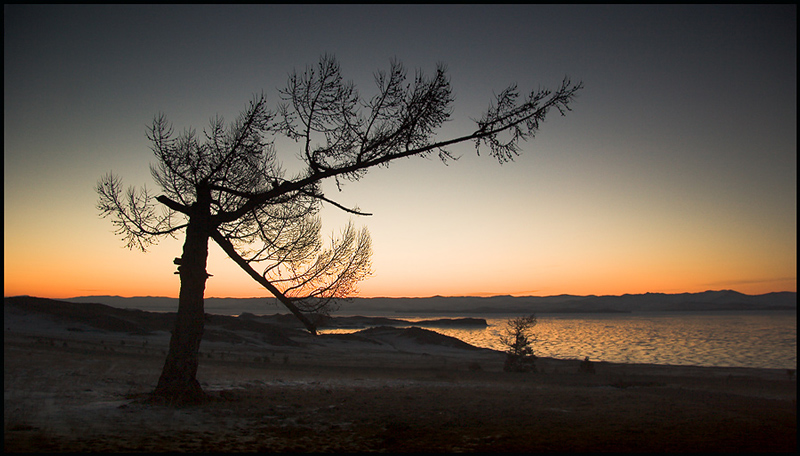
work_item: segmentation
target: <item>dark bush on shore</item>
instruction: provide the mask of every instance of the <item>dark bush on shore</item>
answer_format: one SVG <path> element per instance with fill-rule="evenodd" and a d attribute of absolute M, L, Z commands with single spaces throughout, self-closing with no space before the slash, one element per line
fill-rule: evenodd
<path fill-rule="evenodd" d="M 528 316 L 513 318 L 507 321 L 506 327 L 500 337 L 500 341 L 507 349 L 506 354 L 507 354 L 504 366 L 504 371 L 509 372 L 536 372 L 535 363 L 537 358 L 533 353 L 531 345 L 535 340 L 535 336 L 530 332 L 537 321 L 536 316 L 532 314 Z"/>
<path fill-rule="evenodd" d="M 509 353 L 507 353 L 506 359 L 504 365 L 504 371 L 509 372 L 536 372 L 535 362 L 537 358 L 535 355 L 531 354 L 520 356 Z"/>
<path fill-rule="evenodd" d="M 595 372 L 594 364 L 590 361 L 588 357 L 584 357 L 586 358 L 580 363 L 579 370 L 580 373 L 594 374 Z"/>

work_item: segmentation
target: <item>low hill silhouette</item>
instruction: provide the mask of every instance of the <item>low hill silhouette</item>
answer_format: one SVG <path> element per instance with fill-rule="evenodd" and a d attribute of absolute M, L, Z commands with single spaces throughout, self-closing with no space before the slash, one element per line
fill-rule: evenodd
<path fill-rule="evenodd" d="M 455 297 L 403 298 L 355 298 L 340 301 L 339 315 L 361 315 L 394 313 L 403 314 L 465 314 L 594 313 L 652 311 L 747 311 L 797 310 L 797 292 L 778 292 L 759 295 L 748 295 L 729 290 L 668 294 L 662 293 L 628 294 L 617 296 L 582 296 L 564 295 L 540 297 L 534 296 Z M 238 314 L 244 312 L 263 314 L 285 311 L 273 298 L 205 298 L 206 312 L 217 314 Z M 66 299 L 64 301 L 102 303 L 116 307 L 158 311 L 171 311 L 177 308 L 177 299 L 161 297 L 86 296 Z"/>
<path fill-rule="evenodd" d="M 133 335 L 149 335 L 158 332 L 169 333 L 173 328 L 176 312 L 150 312 L 137 309 L 122 309 L 99 303 L 76 303 L 28 296 L 4 297 L 4 307 L 7 323 L 11 316 L 36 314 L 59 324 L 68 331 L 79 332 L 103 331 Z M 463 319 L 442 319 L 414 322 L 398 319 L 359 317 L 326 317 L 319 327 L 345 327 L 368 328 L 350 335 L 329 334 L 324 336 L 331 338 L 353 336 L 379 344 L 389 343 L 395 345 L 390 341 L 409 340 L 425 345 L 436 345 L 453 348 L 474 349 L 478 348 L 454 338 L 437 333 L 420 327 L 488 326 L 484 319 L 467 318 Z M 248 344 L 280 346 L 303 346 L 308 339 L 301 323 L 291 314 L 256 315 L 244 313 L 238 316 L 207 314 L 203 340 Z"/>

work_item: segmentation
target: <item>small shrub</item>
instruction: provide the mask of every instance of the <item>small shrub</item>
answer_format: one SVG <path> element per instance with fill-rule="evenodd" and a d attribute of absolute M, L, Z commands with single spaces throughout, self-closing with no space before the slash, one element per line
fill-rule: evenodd
<path fill-rule="evenodd" d="M 504 371 L 509 372 L 536 372 L 535 361 L 537 357 L 533 354 L 529 354 L 524 356 L 520 356 L 509 353 L 507 353 L 506 359 L 504 365 Z"/>
<path fill-rule="evenodd" d="M 589 360 L 588 355 L 580 364 L 579 368 L 579 372 L 581 373 L 594 374 L 595 372 L 594 364 Z"/>
<path fill-rule="evenodd" d="M 537 322 L 536 316 L 532 314 L 528 316 L 513 318 L 507 321 L 506 327 L 500 337 L 501 344 L 507 347 L 506 355 L 506 360 L 504 364 L 504 371 L 509 372 L 536 372 L 535 363 L 537 358 L 533 353 L 531 345 L 535 340 L 535 336 L 530 332 Z"/>

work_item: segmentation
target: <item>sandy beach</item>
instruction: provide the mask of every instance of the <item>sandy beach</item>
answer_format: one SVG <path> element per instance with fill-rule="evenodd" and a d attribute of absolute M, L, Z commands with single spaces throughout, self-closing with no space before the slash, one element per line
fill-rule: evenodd
<path fill-rule="evenodd" d="M 425 330 L 384 329 L 353 336 L 312 336 L 290 331 L 271 338 L 238 328 L 222 331 L 222 326 L 208 325 L 197 378 L 211 397 L 207 404 L 182 408 L 146 403 L 147 393 L 155 386 L 164 360 L 169 332 L 152 328 L 146 331 L 99 329 L 86 319 L 47 315 L 11 307 L 6 299 L 4 314 L 4 451 L 9 452 L 245 452 L 529 452 L 548 451 L 779 452 L 796 450 L 796 375 L 786 370 L 594 363 L 595 375 L 579 372 L 580 360 L 538 359 L 538 373 L 503 373 L 503 353 L 482 349 L 471 349 Z"/>

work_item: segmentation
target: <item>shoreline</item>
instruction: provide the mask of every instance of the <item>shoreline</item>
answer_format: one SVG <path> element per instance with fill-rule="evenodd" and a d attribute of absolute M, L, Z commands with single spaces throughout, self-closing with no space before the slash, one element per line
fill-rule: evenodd
<path fill-rule="evenodd" d="M 580 359 L 537 358 L 537 373 L 503 373 L 504 353 L 475 347 L 431 331 L 388 328 L 359 334 L 314 336 L 292 329 L 228 326 L 238 319 L 210 318 L 201 346 L 197 378 L 212 400 L 205 404 L 177 409 L 144 402 L 158 380 L 169 343 L 169 332 L 158 318 L 139 312 L 78 317 L 73 314 L 45 315 L 4 306 L 4 452 L 459 452 L 610 451 L 661 452 L 706 451 L 747 452 L 792 451 L 796 449 L 796 372 L 778 369 L 594 362 L 595 374 L 580 373 Z M 155 319 L 148 328 L 124 314 Z"/>
<path fill-rule="evenodd" d="M 144 340 L 145 335 L 161 334 L 163 338 L 172 328 L 174 312 L 155 312 L 136 309 L 123 309 L 102 304 L 75 303 L 30 297 L 5 299 L 4 314 L 5 320 L 19 329 L 26 327 L 32 331 L 61 331 L 82 332 L 88 337 L 102 337 L 103 332 L 128 333 L 130 341 Z M 321 326 L 320 334 L 356 334 L 377 326 L 388 326 L 396 328 L 420 327 L 427 328 L 475 346 L 502 351 L 496 340 L 486 340 L 490 327 L 494 334 L 502 320 L 489 316 L 482 318 L 466 317 L 450 318 L 432 315 L 406 320 L 384 316 L 337 315 L 330 317 L 329 324 Z M 238 316 L 208 314 L 204 342 L 237 340 L 242 343 L 263 345 L 292 343 L 293 338 L 309 344 L 309 338 L 296 318 L 289 314 L 271 314 L 257 315 L 244 312 Z M 679 352 L 659 354 L 645 357 L 641 360 L 631 359 L 623 353 L 592 350 L 554 350 L 546 344 L 537 350 L 537 355 L 547 357 L 581 359 L 588 355 L 592 361 L 603 361 L 633 364 L 657 364 L 683 366 L 729 367 L 748 367 L 747 361 L 751 357 L 739 355 L 729 359 L 723 356 L 706 359 L 683 355 Z M 796 363 L 775 363 L 779 358 L 767 358 L 772 364 L 759 357 L 751 367 L 785 369 L 796 369 Z M 581 341 L 567 339 L 561 343 L 573 344 Z"/>
<path fill-rule="evenodd" d="M 4 451 L 223 451 L 228 452 L 249 451 L 359 451 L 477 451 L 790 451 L 796 447 L 796 382 L 774 371 L 750 368 L 720 368 L 596 363 L 596 375 L 578 374 L 578 360 L 538 359 L 544 373 L 514 374 L 501 372 L 502 359 L 491 360 L 492 353 L 480 353 L 478 357 L 424 353 L 368 353 L 348 358 L 341 354 L 282 351 L 267 362 L 237 358 L 230 352 L 201 362 L 198 378 L 213 400 L 206 405 L 177 409 L 140 403 L 154 385 L 164 358 L 158 354 L 138 355 L 120 347 L 113 351 L 91 352 L 80 346 L 66 347 L 28 340 L 5 344 Z"/>
<path fill-rule="evenodd" d="M 371 341 L 360 337 L 322 337 L 296 345 L 254 345 L 232 340 L 203 341 L 198 379 L 212 400 L 206 404 L 178 409 L 142 403 L 158 379 L 169 336 L 158 332 L 135 342 L 126 334 L 68 331 L 34 334 L 9 329 L 8 320 L 4 332 L 4 450 L 11 452 L 153 451 L 206 452 L 388 452 L 685 451 L 767 452 L 796 450 L 796 374 L 774 369 L 595 362 L 595 374 L 580 374 L 578 360 L 537 358 L 538 373 L 503 373 L 503 353 L 485 349 L 471 350 L 404 338 L 399 331 Z"/>

